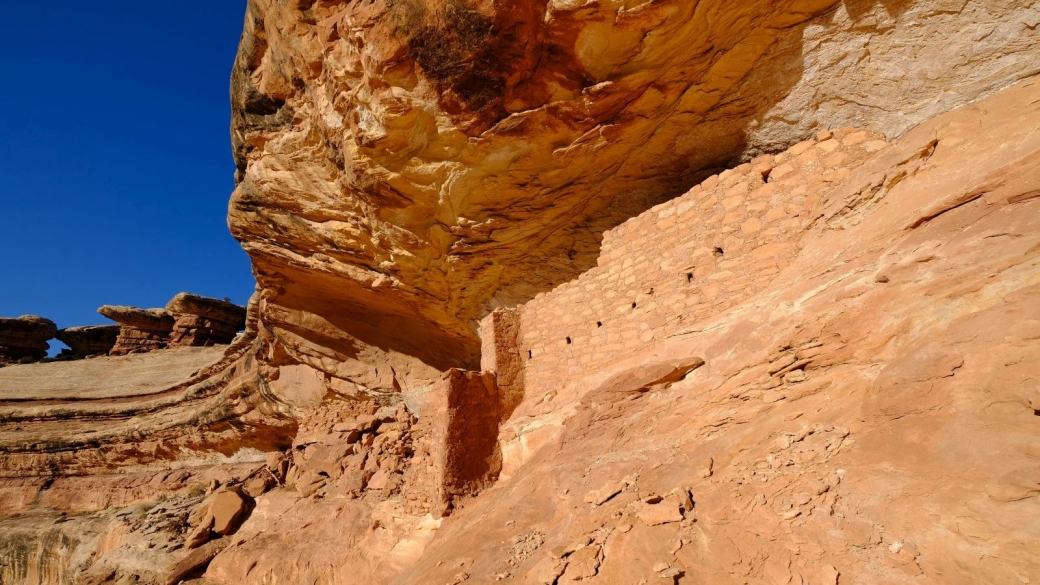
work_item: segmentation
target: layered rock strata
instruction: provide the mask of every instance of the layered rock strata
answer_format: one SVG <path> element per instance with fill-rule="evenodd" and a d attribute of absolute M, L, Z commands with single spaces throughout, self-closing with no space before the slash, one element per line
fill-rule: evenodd
<path fill-rule="evenodd" d="M 79 358 L 100 355 L 107 355 L 115 345 L 121 329 L 117 324 L 110 326 L 93 326 L 71 327 L 56 331 L 56 337 L 70 348 L 61 352 L 60 357 Z"/>
<path fill-rule="evenodd" d="M 825 127 L 854 127 L 891 138 L 937 114 L 989 94 L 1037 71 L 1040 47 L 1035 41 L 1038 5 L 1014 0 L 985 2 L 837 0 L 785 2 L 604 2 L 378 1 L 365 3 L 251 1 L 232 81 L 233 138 L 239 180 L 228 211 L 230 228 L 252 258 L 264 298 L 265 323 L 300 338 L 292 343 L 300 359 L 317 363 L 329 352 L 349 355 L 357 345 L 413 356 L 440 370 L 478 362 L 477 321 L 493 308 L 521 303 L 594 267 L 603 233 L 642 211 L 682 193 L 713 171 L 795 144 Z M 328 365 L 316 366 L 324 375 L 338 376 Z"/>
<path fill-rule="evenodd" d="M 147 352 L 165 348 L 169 346 L 170 336 L 175 321 L 172 315 L 161 309 L 143 309 L 135 307 L 107 305 L 98 308 L 99 314 L 119 323 L 120 331 L 114 346 L 109 353 L 115 356 Z"/>
<path fill-rule="evenodd" d="M 208 485 L 232 485 L 263 470 L 267 452 L 279 452 L 290 447 L 297 426 L 279 410 L 279 405 L 262 398 L 250 337 L 228 347 L 184 347 L 118 357 L 6 367 L 0 373 L 0 581 L 7 583 L 100 583 L 129 579 L 144 583 L 165 583 L 171 567 L 184 559 L 185 539 L 193 528 L 189 514 L 204 504 Z"/>
<path fill-rule="evenodd" d="M 1030 80 L 984 101 L 940 117 L 889 144 L 849 129 L 825 133 L 782 154 L 712 177 L 678 200 L 652 209 L 607 234 L 597 269 L 512 311 L 493 312 L 483 327 L 487 373 L 446 372 L 421 387 L 398 370 L 352 373 L 369 388 L 323 373 L 335 364 L 297 352 L 286 330 L 265 324 L 266 291 L 251 300 L 245 336 L 183 383 L 146 390 L 12 397 L 0 404 L 0 501 L 10 513 L 0 520 L 0 570 L 6 583 L 41 575 L 46 582 L 171 582 L 201 574 L 204 583 L 641 583 L 993 583 L 1024 582 L 1040 574 L 1034 551 L 1040 531 L 1024 518 L 1040 517 L 1034 459 L 1040 279 L 1040 83 Z M 176 348 L 117 360 L 166 360 L 180 352 L 219 351 L 213 348 Z M 97 365 L 105 358 L 73 364 L 26 365 L 3 369 Z M 847 158 L 840 165 L 825 162 L 835 152 Z M 66 513 L 59 524 L 48 507 Z"/>
<path fill-rule="evenodd" d="M 632 583 L 656 581 L 878 583 L 938 579 L 945 583 L 1000 583 L 1032 577 L 1040 568 L 1030 550 L 1040 531 L 1016 519 L 1034 516 L 1037 501 L 1029 449 L 1036 409 L 1027 387 L 1038 366 L 1033 348 L 1037 279 L 1040 124 L 1037 82 L 1030 81 L 978 105 L 939 118 L 892 145 L 846 130 L 801 145 L 781 157 L 773 172 L 788 162 L 814 199 L 807 202 L 776 179 L 777 201 L 754 194 L 749 178 L 768 186 L 754 165 L 711 179 L 682 199 L 650 211 L 609 235 L 600 269 L 511 313 L 499 313 L 483 342 L 496 363 L 511 373 L 513 391 L 500 391 L 501 405 L 523 392 L 498 434 L 502 471 L 497 483 L 434 524 L 410 510 L 409 478 L 439 467 L 428 463 L 422 429 L 436 422 L 434 389 L 403 442 L 404 490 L 337 493 L 342 467 L 327 462 L 349 439 L 314 442 L 315 469 L 296 496 L 276 490 L 257 499 L 257 511 L 238 534 L 245 542 L 216 554 L 204 577 L 216 583 L 328 580 L 344 583 Z M 598 299 L 617 303 L 605 340 L 589 340 L 583 328 L 600 329 L 594 320 Z M 658 298 L 630 299 L 612 278 L 631 279 L 667 293 Z M 847 148 L 851 159 L 844 172 L 814 156 Z M 715 237 L 747 240 L 730 246 L 731 265 L 714 255 Z M 766 266 L 751 251 L 776 244 L 784 250 Z M 477 375 L 449 375 L 475 400 Z M 285 568 L 268 552 L 291 547 L 293 566 Z M 703 216 L 676 212 L 692 201 L 710 210 Z M 689 234 L 696 242 L 663 246 L 660 239 Z M 315 423 L 336 435 L 335 423 L 322 414 Z M 304 550 L 292 547 L 293 538 L 322 543 Z M 740 229 L 753 218 L 762 220 L 761 230 Z M 998 550 L 1001 562 L 984 561 L 987 549 Z M 784 215 L 764 221 L 762 205 Z M 648 337 L 631 341 L 629 322 Z M 716 223 L 714 207 L 736 219 Z M 556 303 L 556 313 L 533 310 Z"/>
<path fill-rule="evenodd" d="M 57 331 L 55 324 L 50 320 L 38 316 L 28 315 L 15 318 L 0 318 L 0 365 L 19 362 L 40 360 L 46 357 L 49 347 L 48 340 L 53 339 Z"/>
<path fill-rule="evenodd" d="M 188 346 L 209 346 L 217 344 L 229 344 L 239 332 L 245 328 L 246 318 L 246 308 L 234 304 L 230 302 L 186 293 L 179 293 L 167 304 L 166 311 L 175 317 L 169 343 L 171 347 Z"/>
<path fill-rule="evenodd" d="M 690 196 L 647 212 L 612 234 L 619 257 L 606 249 L 599 269 L 521 308 L 515 321 L 525 398 L 500 431 L 504 473 L 495 487 L 443 524 L 417 565 L 391 582 L 622 583 L 656 582 L 769 583 L 999 583 L 1032 581 L 1040 572 L 1040 525 L 1023 520 L 1040 514 L 1040 476 L 1035 471 L 1040 315 L 1040 82 L 1032 79 L 980 103 L 939 117 L 870 155 L 832 185 L 809 191 L 815 199 L 791 234 L 789 264 L 760 285 L 761 260 L 750 254 L 719 278 L 719 266 L 673 290 L 670 284 L 702 259 L 684 245 L 660 246 L 660 239 L 697 229 L 701 219 L 678 213 L 674 230 L 661 225 L 691 200 L 713 206 L 714 187 L 695 189 Z M 657 300 L 666 318 L 658 323 L 656 309 L 631 317 L 629 298 L 611 279 L 614 261 L 633 268 L 627 277 L 671 295 Z M 753 283 L 752 291 L 734 304 L 701 314 L 705 288 L 719 286 L 721 295 L 740 295 Z M 615 334 L 594 340 L 598 300 L 613 307 Z M 732 232 L 694 236 L 709 252 L 718 237 L 747 237 L 735 219 Z M 802 170 L 807 185 L 831 170 L 821 166 Z M 647 336 L 637 343 L 625 330 L 629 317 Z M 783 213 L 796 195 L 766 205 Z M 552 344 L 527 344 L 550 331 Z M 828 141 L 798 147 L 804 156 Z M 741 182 L 739 170 L 717 179 Z M 759 201 L 742 192 L 748 210 Z"/>

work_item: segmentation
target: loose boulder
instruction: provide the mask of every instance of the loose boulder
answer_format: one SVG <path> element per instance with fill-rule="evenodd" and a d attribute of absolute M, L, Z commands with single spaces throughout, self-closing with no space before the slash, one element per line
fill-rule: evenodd
<path fill-rule="evenodd" d="M 163 309 L 143 309 L 135 307 L 106 305 L 98 309 L 98 313 L 120 324 L 120 330 L 114 345 L 109 353 L 116 356 L 147 352 L 165 348 L 169 346 L 170 336 L 175 321 L 173 317 Z"/>
<path fill-rule="evenodd" d="M 120 325 L 107 325 L 103 326 L 87 326 L 66 328 L 57 331 L 56 338 L 66 344 L 70 348 L 61 352 L 60 357 L 71 358 L 79 358 L 98 355 L 106 355 L 113 349 L 120 331 Z"/>
<path fill-rule="evenodd" d="M 52 339 L 57 332 L 56 324 L 48 319 L 39 316 L 27 315 L 15 318 L 0 318 L 0 364 L 27 361 L 37 361 L 46 357 L 49 347 L 48 340 Z"/>
<path fill-rule="evenodd" d="M 170 346 L 210 346 L 220 344 L 229 344 L 238 332 L 244 329 L 246 324 L 246 308 L 227 301 L 182 292 L 174 297 L 167 305 L 166 311 L 176 318 L 170 338 Z"/>

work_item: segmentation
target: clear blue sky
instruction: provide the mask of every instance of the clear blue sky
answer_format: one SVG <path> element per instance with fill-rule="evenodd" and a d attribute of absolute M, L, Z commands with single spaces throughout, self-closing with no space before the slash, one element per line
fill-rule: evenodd
<path fill-rule="evenodd" d="M 45 3 L 7 2 L 0 8 L 0 265 L 0 316 L 38 314 L 53 319 L 60 327 L 107 322 L 95 310 L 104 303 L 162 307 L 176 292 L 188 291 L 245 303 L 254 286 L 248 259 L 226 228 L 226 211 L 235 171 L 230 151 L 228 90 L 230 73 L 244 17 L 245 0 L 188 0 L 156 2 L 57 0 Z"/>

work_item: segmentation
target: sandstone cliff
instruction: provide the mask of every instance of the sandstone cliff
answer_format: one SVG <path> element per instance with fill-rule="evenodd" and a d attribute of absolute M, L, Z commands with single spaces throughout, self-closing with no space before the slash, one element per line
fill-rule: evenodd
<path fill-rule="evenodd" d="M 262 583 L 274 580 L 361 583 L 678 583 L 1002 583 L 1030 581 L 1040 575 L 1040 526 L 1028 519 L 1040 517 L 1040 478 L 1037 474 L 1037 327 L 1040 321 L 1040 84 L 1032 79 L 991 99 L 934 119 L 892 144 L 844 128 L 716 176 L 676 200 L 657 206 L 608 234 L 598 268 L 499 319 L 485 320 L 485 366 L 493 354 L 513 391 L 499 393 L 499 405 L 514 404 L 485 462 L 501 469 L 495 486 L 477 496 L 453 501 L 453 515 L 441 521 L 439 507 L 413 510 L 407 484 L 400 496 L 376 486 L 355 500 L 352 455 L 317 484 L 260 499 L 237 544 L 216 555 L 205 576 L 213 583 Z M 317 452 L 295 459 L 305 469 L 324 464 Z M 483 386 L 459 380 L 471 397 L 481 396 Z M 334 430 L 325 413 L 309 423 Z M 414 459 L 403 466 L 426 465 L 413 441 Z M 487 406 L 468 412 L 496 413 Z"/>
<path fill-rule="evenodd" d="M 1038 336 L 1040 290 L 1040 84 L 1034 79 L 922 125 L 893 143 L 841 128 L 718 175 L 608 232 L 596 269 L 519 307 L 484 319 L 484 375 L 450 372 L 421 394 L 357 396 L 290 405 L 279 400 L 261 373 L 255 303 L 246 337 L 229 349 L 183 348 L 131 356 L 0 369 L 3 404 L 0 556 L 6 583 L 174 582 L 197 575 L 207 584 L 290 582 L 365 583 L 699 583 L 1010 583 L 1040 579 L 1040 477 L 1036 473 Z M 118 362 L 128 386 L 101 382 Z M 56 368 L 80 368 L 54 379 Z"/>
<path fill-rule="evenodd" d="M 745 2 L 529 2 L 251 0 L 232 82 L 233 140 L 239 171 L 228 222 L 253 260 L 259 287 L 245 312 L 245 331 L 227 348 L 175 347 L 149 353 L 0 368 L 0 583 L 290 583 L 385 584 L 883 583 L 1002 584 L 1040 581 L 1040 480 L 1037 448 L 1040 299 L 1040 93 L 1036 3 L 929 0 Z M 242 310 L 186 295 L 155 311 L 114 307 L 125 346 L 205 345 L 241 329 Z"/>
<path fill-rule="evenodd" d="M 824 127 L 852 126 L 893 138 L 921 122 L 1037 72 L 1040 52 L 1034 33 L 1040 14 L 1035 1 L 857 0 L 586 2 L 420 0 L 357 2 L 251 0 L 232 84 L 233 136 L 239 183 L 230 205 L 230 227 L 252 258 L 263 293 L 263 321 L 295 359 L 335 378 L 356 378 L 323 362 L 351 360 L 360 348 L 409 354 L 440 370 L 477 362 L 476 322 L 494 307 L 516 305 L 593 267 L 604 230 L 684 191 L 710 173 L 763 152 L 778 152 Z"/>

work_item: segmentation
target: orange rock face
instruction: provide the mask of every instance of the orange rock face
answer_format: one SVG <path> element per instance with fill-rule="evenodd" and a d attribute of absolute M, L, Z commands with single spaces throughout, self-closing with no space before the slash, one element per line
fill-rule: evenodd
<path fill-rule="evenodd" d="M 244 311 L 180 295 L 164 312 L 111 309 L 126 329 L 161 332 L 167 345 L 200 345 L 245 326 L 228 348 L 174 347 L 152 353 L 0 368 L 0 583 L 279 583 L 392 584 L 885 583 L 1000 584 L 1040 581 L 1040 476 L 1037 472 L 1040 357 L 1040 94 L 1034 36 L 1040 13 L 1020 2 L 702 2 L 596 3 L 332 2 L 252 0 L 232 83 L 238 181 L 229 222 L 253 260 L 260 287 Z"/>
<path fill-rule="evenodd" d="M 1030 382 L 1040 367 L 1035 340 L 1040 322 L 1040 107 L 1040 85 L 1033 79 L 978 104 L 939 117 L 870 155 L 834 184 L 818 185 L 792 236 L 789 263 L 760 288 L 751 286 L 763 273 L 752 253 L 723 280 L 741 281 L 737 305 L 719 298 L 713 311 L 699 312 L 709 275 L 695 276 L 682 294 L 696 302 L 657 301 L 669 315 L 641 344 L 626 334 L 600 341 L 578 332 L 596 330 L 597 299 L 629 300 L 610 277 L 611 251 L 606 251 L 601 268 L 520 308 L 520 340 L 552 331 L 560 339 L 529 358 L 523 342 L 516 347 L 527 379 L 524 401 L 502 429 L 503 474 L 497 486 L 446 522 L 417 565 L 394 583 L 447 583 L 463 572 L 472 582 L 565 583 L 711 582 L 716 583 L 1006 583 L 1040 574 L 1040 527 L 1029 521 L 1040 509 L 1034 464 L 1038 405 Z M 700 261 L 682 246 L 660 247 L 658 239 L 697 228 L 700 218 L 661 228 L 661 216 L 714 190 L 702 188 L 640 216 L 611 236 L 625 237 L 629 259 L 654 248 L 653 262 L 631 264 L 636 281 L 663 291 L 682 271 L 669 269 L 672 257 Z M 624 330 L 628 321 L 651 324 L 653 313 L 632 317 L 628 306 L 610 325 Z M 663 377 L 682 359 L 701 364 L 680 376 Z M 807 184 L 832 170 L 810 165 L 800 169 Z M 821 148 L 830 138 L 788 151 L 794 158 Z M 516 544 L 534 538 L 544 543 L 530 554 Z M 719 182 L 741 182 L 740 172 L 720 175 Z M 543 316 L 535 308 L 557 305 Z"/>
<path fill-rule="evenodd" d="M 710 174 L 765 152 L 779 152 L 824 128 L 858 127 L 874 135 L 896 137 L 924 120 L 990 93 L 1034 72 L 1040 53 L 1035 37 L 1035 10 L 1016 0 L 970 3 L 851 0 L 696 2 L 677 0 L 638 2 L 381 0 L 363 3 L 251 0 L 233 79 L 233 137 L 239 173 L 229 212 L 229 225 L 253 260 L 263 296 L 262 321 L 298 360 L 334 379 L 344 375 L 321 361 L 331 355 L 350 360 L 360 346 L 385 355 L 379 361 L 393 364 L 395 353 L 415 356 L 439 371 L 478 363 L 477 321 L 495 308 L 523 303 L 595 266 L 603 233 L 627 219 L 682 193 Z"/>
<path fill-rule="evenodd" d="M 626 584 L 661 579 L 738 583 L 815 582 L 887 583 L 892 582 L 999 583 L 1030 578 L 1040 570 L 1034 550 L 1040 531 L 1019 519 L 1035 516 L 1039 502 L 1032 465 L 1037 407 L 1028 385 L 1039 366 L 1034 342 L 1038 302 L 1039 108 L 1037 83 L 1031 80 L 979 104 L 939 117 L 892 144 L 849 131 L 828 132 L 773 159 L 769 182 L 755 165 L 727 173 L 607 234 L 607 242 L 624 242 L 630 252 L 616 257 L 643 286 L 692 300 L 640 298 L 633 313 L 624 288 L 624 267 L 611 282 L 615 247 L 607 246 L 597 270 L 510 313 L 485 320 L 487 357 L 510 375 L 512 391 L 500 391 L 500 406 L 523 391 L 497 436 L 503 466 L 493 487 L 460 505 L 436 527 L 407 508 L 410 491 L 343 502 L 329 492 L 312 502 L 271 499 L 271 520 L 256 522 L 251 544 L 219 554 L 205 575 L 219 583 L 328 579 L 339 583 L 594 582 Z M 317 549 L 294 548 L 295 567 L 283 569 L 264 552 L 291 545 L 293 534 L 327 543 Z M 781 200 L 759 199 L 749 187 L 727 212 L 719 194 L 752 180 L 774 186 Z M 622 300 L 602 340 L 580 333 L 608 327 L 595 313 L 600 298 Z M 403 461 L 407 474 L 429 471 L 423 446 Z M 793 184 L 813 185 L 812 201 L 787 191 L 783 180 L 790 172 Z M 717 232 L 738 238 L 720 258 L 712 254 Z M 334 554 L 336 543 L 357 542 L 366 555 Z M 430 399 L 415 428 L 439 423 Z M 688 234 L 709 252 L 703 258 L 680 243 Z M 711 224 L 713 205 L 721 216 L 741 210 L 731 223 Z M 698 217 L 677 211 L 693 201 L 709 212 Z M 822 153 L 850 156 L 847 166 L 827 164 Z M 981 549 L 995 550 L 1000 562 L 979 561 Z M 761 258 L 752 252 L 764 246 L 785 252 Z M 628 325 L 654 334 L 635 342 Z M 639 252 L 655 250 L 654 262 L 638 263 Z M 715 283 L 723 290 L 711 299 L 702 290 Z M 738 228 L 758 216 L 762 230 Z M 554 330 L 558 341 L 530 345 Z M 668 247 L 659 243 L 675 234 L 680 242 Z M 719 270 L 727 255 L 741 262 Z M 427 498 L 437 494 L 437 483 L 427 483 Z M 703 259 L 714 269 L 695 274 Z"/>

